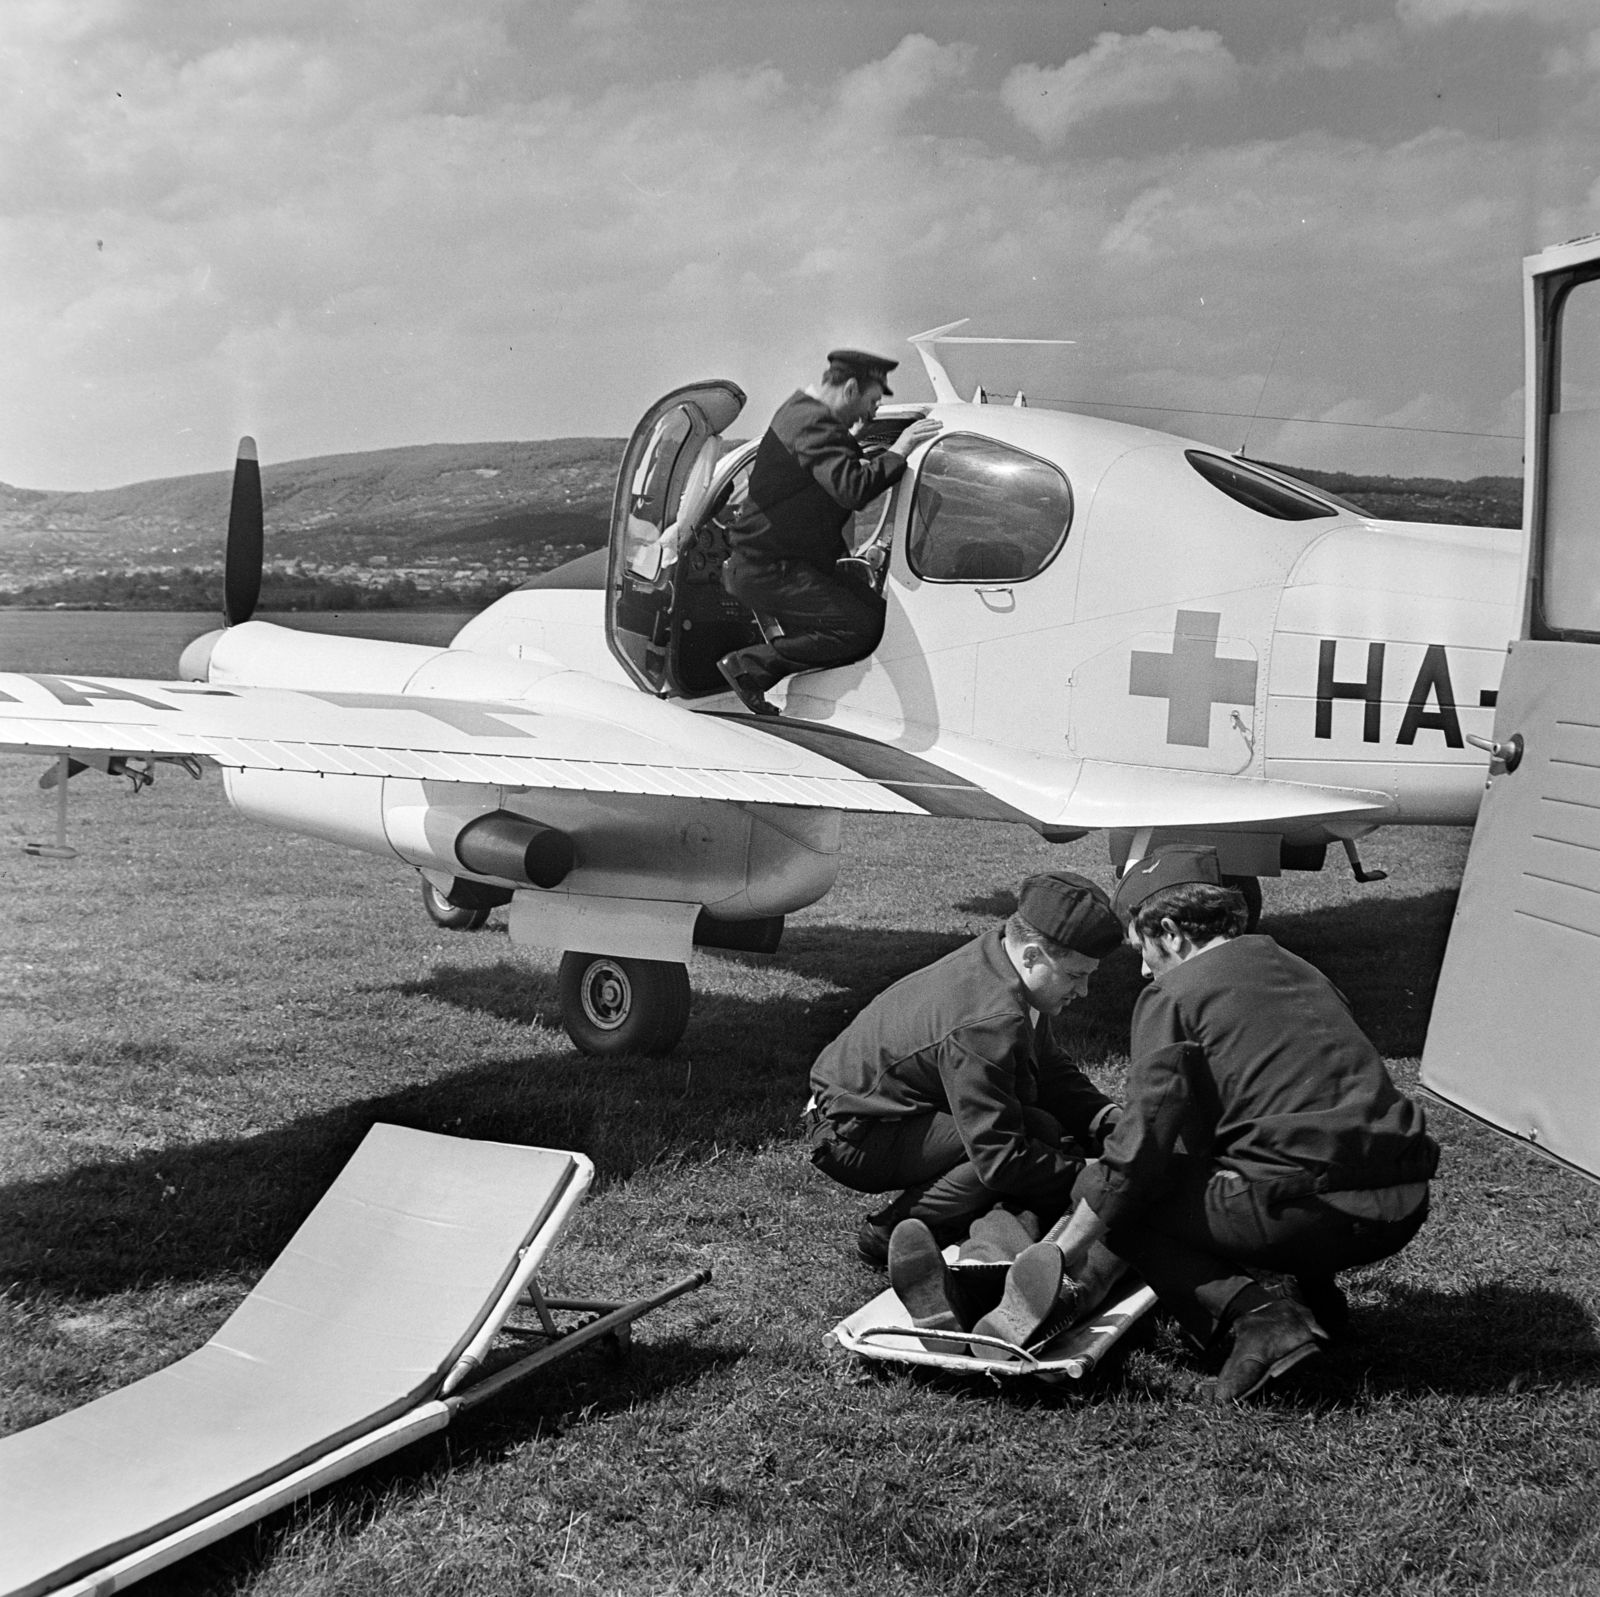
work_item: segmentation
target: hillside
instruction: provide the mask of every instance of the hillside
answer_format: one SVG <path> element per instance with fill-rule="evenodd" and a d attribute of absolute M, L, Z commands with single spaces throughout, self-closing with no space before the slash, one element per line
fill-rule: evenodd
<path fill-rule="evenodd" d="M 350 575 L 365 581 L 410 579 L 424 587 L 464 574 L 491 575 L 546 568 L 604 542 L 622 439 L 563 439 L 543 441 L 421 446 L 266 464 L 262 471 L 269 572 L 315 579 Z M 219 566 L 230 496 L 231 470 L 88 492 L 47 492 L 0 485 L 0 589 L 17 590 L 110 572 L 176 576 L 185 569 Z"/>
<path fill-rule="evenodd" d="M 1463 481 L 1444 479 L 1365 476 L 1280 465 L 1273 467 L 1341 497 L 1371 515 L 1385 519 L 1517 528 L 1521 524 L 1522 478 L 1485 476 Z"/>

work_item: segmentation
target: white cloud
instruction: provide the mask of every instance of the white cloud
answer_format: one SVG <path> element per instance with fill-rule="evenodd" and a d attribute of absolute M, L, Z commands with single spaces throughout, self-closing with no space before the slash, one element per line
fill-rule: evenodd
<path fill-rule="evenodd" d="M 1497 20 L 1524 18 L 1538 23 L 1557 24 L 1584 20 L 1593 17 L 1593 0 L 1397 0 L 1396 13 L 1403 25 L 1418 29 L 1433 27 L 1462 19 Z"/>
<path fill-rule="evenodd" d="M 1111 112 L 1160 105 L 1185 94 L 1203 98 L 1229 94 L 1238 86 L 1239 65 L 1217 33 L 1195 27 L 1175 31 L 1155 26 L 1139 36 L 1103 32 L 1089 50 L 1054 69 L 1026 63 L 1009 72 L 1002 89 L 1003 100 L 1018 120 L 1047 146 L 1060 145 L 1073 128 Z"/>
<path fill-rule="evenodd" d="M 329 0 L 315 27 L 228 29 L 197 4 L 183 45 L 116 30 L 29 46 L 0 126 L 0 345 L 0 478 L 42 488 L 102 484 L 225 464 L 238 433 L 256 433 L 269 459 L 401 443 L 624 432 L 656 395 L 693 377 L 723 372 L 750 390 L 753 428 L 834 342 L 895 349 L 910 331 L 970 314 L 976 331 L 1080 338 L 1070 355 L 981 354 L 951 356 L 961 387 L 1025 380 L 1031 398 L 1097 389 L 1125 399 L 1238 409 L 1289 329 L 1273 379 L 1309 415 L 1355 393 L 1380 417 L 1428 391 L 1494 407 L 1519 372 L 1517 262 L 1535 225 L 1586 206 L 1588 148 L 1551 153 L 1544 213 L 1524 218 L 1525 153 L 1452 133 L 1393 145 L 1316 135 L 1062 161 L 939 131 L 940 96 L 975 101 L 971 53 L 915 36 L 830 82 L 801 83 L 766 65 L 533 94 L 522 87 L 498 0 L 466 0 L 403 35 L 333 24 L 345 15 Z M 1117 76 L 1109 48 L 1084 80 L 1101 109 Z M 903 390 L 922 391 L 910 361 Z"/>
<path fill-rule="evenodd" d="M 1600 30 L 1595 30 L 1578 47 L 1558 46 L 1550 54 L 1547 61 L 1548 74 L 1554 78 L 1578 78 L 1600 74 Z"/>
<path fill-rule="evenodd" d="M 839 85 L 838 102 L 842 111 L 850 118 L 892 123 L 910 106 L 965 75 L 976 52 L 973 46 L 961 43 L 941 46 L 923 34 L 912 34 L 903 39 L 887 57 L 847 73 Z"/>
<path fill-rule="evenodd" d="M 1341 30 L 1325 23 L 1317 26 L 1308 36 L 1300 53 L 1300 60 L 1306 66 L 1323 71 L 1338 72 L 1354 66 L 1398 66 L 1399 51 L 1396 30 L 1389 23 L 1365 23 Z"/>
<path fill-rule="evenodd" d="M 635 0 L 582 0 L 570 17 L 570 25 L 579 32 L 613 33 L 635 27 L 639 21 Z"/>

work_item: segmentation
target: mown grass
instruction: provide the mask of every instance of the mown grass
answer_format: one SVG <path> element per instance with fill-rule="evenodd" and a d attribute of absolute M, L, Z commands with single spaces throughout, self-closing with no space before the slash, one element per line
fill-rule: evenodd
<path fill-rule="evenodd" d="M 1019 875 L 1050 860 L 1108 875 L 1097 839 L 1053 850 L 1022 831 L 962 823 L 849 822 L 847 868 L 834 895 L 798 917 L 771 963 L 702 957 L 689 1036 L 670 1060 L 595 1065 L 574 1054 L 556 1023 L 552 965 L 512 951 L 498 919 L 475 937 L 439 932 L 423 917 L 414 875 L 400 867 L 249 825 L 226 809 L 218 781 L 169 776 L 136 801 L 97 774 L 73 782 L 75 862 L 39 862 L 13 846 L 51 825 L 33 763 L 0 761 L 0 1269 L 0 1430 L 30 1424 L 165 1364 L 205 1339 L 259 1275 L 373 1121 L 584 1149 L 601 1178 L 559 1253 L 562 1282 L 592 1292 L 645 1290 L 708 1264 L 715 1283 L 641 1322 L 627 1366 L 584 1352 L 429 1441 L 155 1577 L 151 1592 L 1124 1593 L 1600 1591 L 1600 1205 L 1593 1190 L 1445 1109 L 1430 1111 L 1446 1155 L 1430 1226 L 1404 1256 L 1351 1278 L 1360 1338 L 1260 1408 L 1216 1414 L 1198 1400 L 1203 1370 L 1155 1325 L 1085 1391 L 1035 1392 L 859 1366 L 824 1348 L 823 1332 L 880 1286 L 852 1255 L 859 1200 L 814 1174 L 794 1133 L 811 1057 L 876 990 L 992 922 Z M 1358 889 L 1341 868 L 1267 884 L 1267 927 L 1338 980 L 1404 1083 L 1412 1083 L 1466 839 L 1453 832 L 1380 835 L 1366 851 L 1392 878 Z M 1138 968 L 1119 953 L 1064 1026 L 1075 1053 L 1110 1087 L 1120 1080 Z"/>

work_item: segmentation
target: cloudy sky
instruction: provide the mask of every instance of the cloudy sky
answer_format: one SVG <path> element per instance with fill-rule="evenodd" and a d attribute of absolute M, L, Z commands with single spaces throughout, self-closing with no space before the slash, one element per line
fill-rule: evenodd
<path fill-rule="evenodd" d="M 267 461 L 412 443 L 624 433 L 659 392 L 702 375 L 732 376 L 751 396 L 737 433 L 754 430 L 836 341 L 905 355 L 900 394 L 928 396 L 907 335 L 966 315 L 973 333 L 1077 339 L 1072 349 L 951 349 L 957 381 L 1044 399 L 1124 406 L 1113 413 L 1300 465 L 1457 475 L 1519 470 L 1521 422 L 1521 256 L 1600 226 L 1600 20 L 1592 0 L 751 0 L 5 0 L 0 79 L 0 481 L 40 488 L 92 487 L 225 466 L 239 432 L 256 433 Z"/>

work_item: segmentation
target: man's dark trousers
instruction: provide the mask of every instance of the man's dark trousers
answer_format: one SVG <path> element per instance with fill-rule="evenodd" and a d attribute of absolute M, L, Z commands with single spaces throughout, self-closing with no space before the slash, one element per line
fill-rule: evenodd
<path fill-rule="evenodd" d="M 1198 1345 L 1210 1346 L 1226 1323 L 1229 1303 L 1256 1280 L 1254 1268 L 1325 1284 L 1340 1270 L 1362 1266 L 1399 1252 L 1416 1234 L 1428 1215 L 1427 1183 L 1365 1191 L 1341 1191 L 1274 1200 L 1269 1188 L 1204 1160 L 1176 1155 L 1164 1191 L 1134 1219 L 1114 1225 L 1104 1240 L 1112 1252 L 1135 1268 Z"/>
<path fill-rule="evenodd" d="M 873 1194 L 905 1189 L 884 1213 L 889 1220 L 920 1219 L 939 1236 L 952 1238 L 964 1232 L 966 1223 L 1004 1201 L 1022 1199 L 1047 1222 L 1065 1207 L 1077 1170 L 1070 1170 L 1048 1188 L 1028 1193 L 1002 1194 L 986 1186 L 968 1157 L 952 1115 L 936 1113 L 870 1122 L 856 1121 L 848 1128 L 852 1141 L 833 1134 L 825 1120 L 814 1131 L 812 1160 L 825 1175 L 854 1191 Z M 1060 1148 L 1066 1140 L 1063 1128 L 1053 1114 L 1027 1105 L 1022 1112 L 1028 1138 Z"/>
<path fill-rule="evenodd" d="M 803 560 L 770 557 L 747 550 L 736 550 L 723 565 L 724 589 L 753 610 L 776 618 L 784 633 L 772 643 L 755 644 L 736 652 L 738 673 L 753 678 L 763 692 L 795 671 L 845 664 L 869 656 L 882 637 L 885 611 L 883 600 L 864 587 Z"/>

